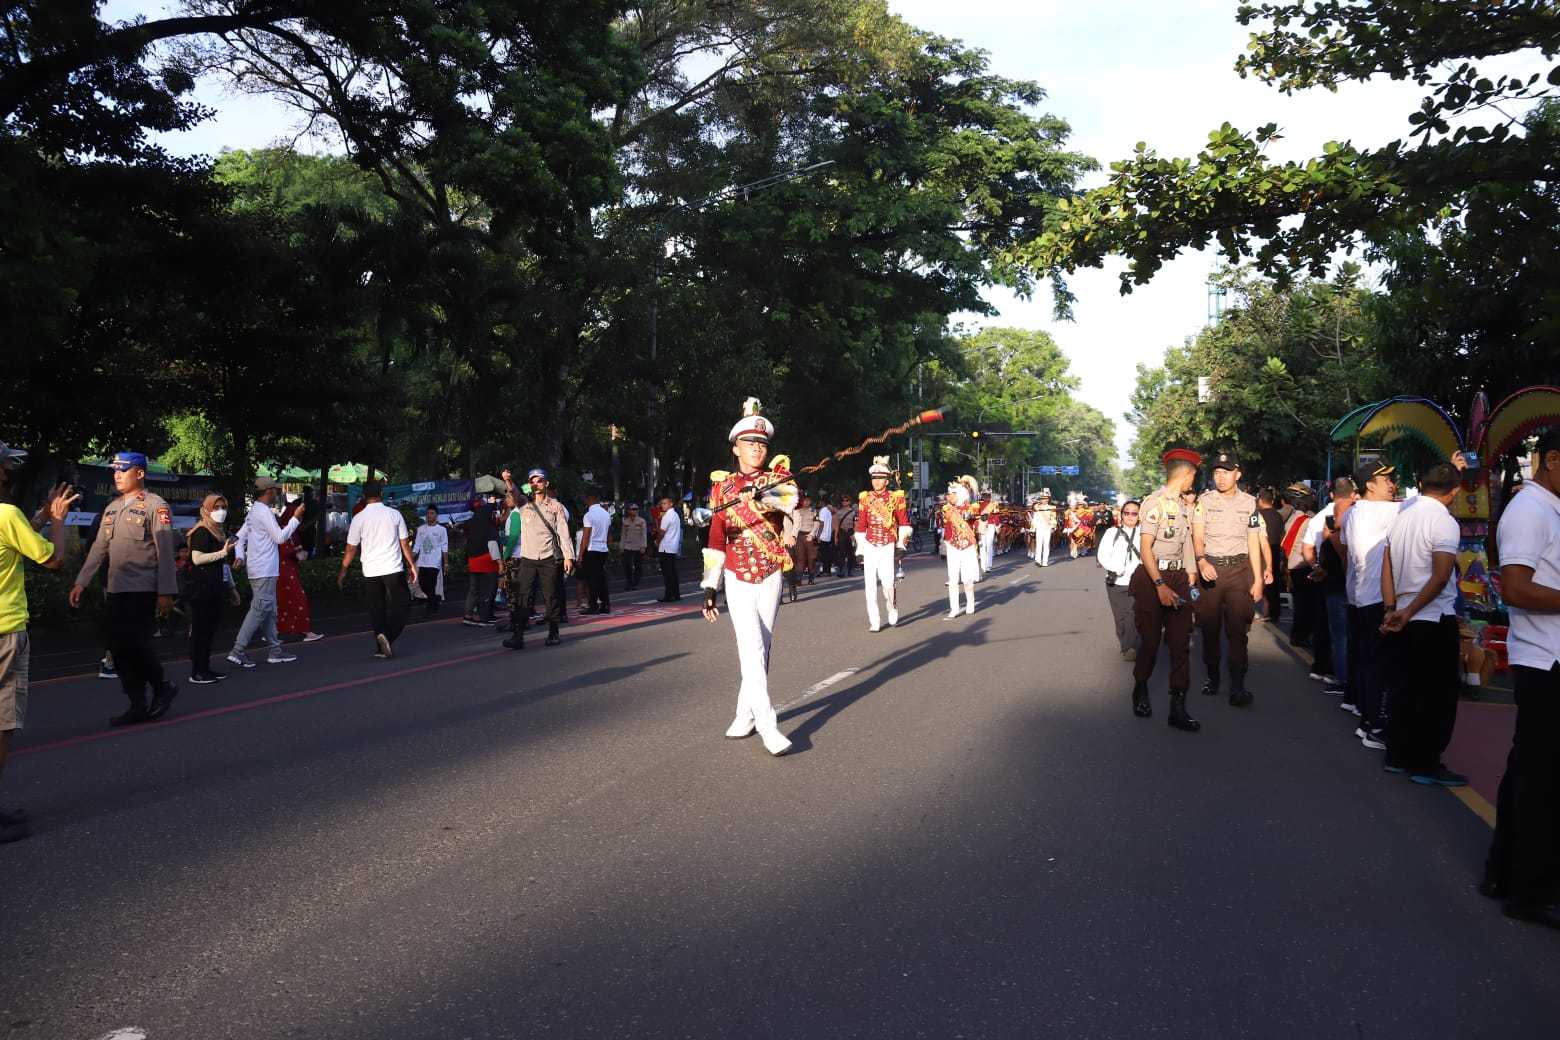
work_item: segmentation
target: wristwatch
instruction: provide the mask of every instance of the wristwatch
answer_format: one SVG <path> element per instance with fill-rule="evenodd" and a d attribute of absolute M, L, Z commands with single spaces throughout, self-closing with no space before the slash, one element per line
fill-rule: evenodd
<path fill-rule="evenodd" d="M 1165 580 L 1162 578 L 1153 581 L 1154 587 L 1161 587 L 1165 585 Z"/>

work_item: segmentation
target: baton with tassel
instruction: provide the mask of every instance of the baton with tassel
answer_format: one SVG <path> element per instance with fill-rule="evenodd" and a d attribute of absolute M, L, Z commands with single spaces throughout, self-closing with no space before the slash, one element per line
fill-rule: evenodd
<path fill-rule="evenodd" d="M 871 445 L 884 444 L 889 437 L 905 433 L 918 426 L 943 421 L 950 407 L 944 406 L 921 412 L 906 422 L 890 428 L 875 436 L 871 437 L 852 447 L 844 449 L 824 458 L 815 464 L 796 471 L 784 478 L 757 490 L 760 492 L 798 481 L 800 477 L 818 472 L 830 464 L 861 453 Z M 709 510 L 711 515 L 736 505 L 742 498 L 738 498 Z"/>

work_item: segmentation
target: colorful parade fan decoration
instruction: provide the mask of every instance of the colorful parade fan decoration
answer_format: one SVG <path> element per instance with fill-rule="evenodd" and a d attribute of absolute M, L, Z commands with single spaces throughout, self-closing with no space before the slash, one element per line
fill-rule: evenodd
<path fill-rule="evenodd" d="M 1489 460 L 1499 459 L 1518 449 L 1526 438 L 1544 429 L 1560 424 L 1560 389 L 1546 386 L 1536 386 L 1519 391 L 1506 398 L 1492 410 L 1478 445 L 1481 456 Z"/>

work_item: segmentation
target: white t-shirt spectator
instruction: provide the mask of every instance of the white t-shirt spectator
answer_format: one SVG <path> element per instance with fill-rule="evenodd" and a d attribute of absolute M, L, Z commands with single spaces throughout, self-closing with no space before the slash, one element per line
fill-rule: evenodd
<path fill-rule="evenodd" d="M 1299 540 L 1303 544 L 1310 544 L 1319 557 L 1322 545 L 1325 541 L 1327 532 L 1326 525 L 1326 519 L 1335 515 L 1336 503 L 1330 502 L 1310 519 L 1302 529 Z"/>
<path fill-rule="evenodd" d="M 590 528 L 590 542 L 585 548 L 590 551 L 608 552 L 611 521 L 611 516 L 599 502 L 588 507 L 582 522 L 584 526 Z"/>
<path fill-rule="evenodd" d="M 440 569 L 443 565 L 443 557 L 448 551 L 448 532 L 442 524 L 429 525 L 425 524 L 417 528 L 414 545 L 416 564 L 419 569 Z"/>
<path fill-rule="evenodd" d="M 1560 588 L 1560 499 L 1533 481 L 1528 481 L 1502 512 L 1497 532 L 1499 558 L 1503 566 L 1518 565 L 1533 568 L 1535 582 L 1550 588 Z M 1534 612 L 1507 604 L 1510 621 L 1507 643 L 1508 661 L 1512 664 L 1547 671 L 1560 662 L 1560 614 Z"/>
<path fill-rule="evenodd" d="M 347 536 L 347 544 L 358 547 L 364 577 L 376 577 L 398 573 L 404 570 L 402 543 L 408 536 L 405 520 L 399 512 L 379 502 L 370 502 L 352 519 Z"/>
<path fill-rule="evenodd" d="M 821 525 L 820 542 L 832 542 L 834 535 L 834 513 L 831 507 L 824 505 L 819 511 L 818 516 Z"/>
<path fill-rule="evenodd" d="M 1108 529 L 1102 537 L 1097 550 L 1097 563 L 1108 573 L 1114 573 L 1118 576 L 1112 584 L 1117 587 L 1127 587 L 1133 572 L 1140 566 L 1141 556 L 1140 530 L 1136 525 L 1129 529 L 1120 526 Z"/>
<path fill-rule="evenodd" d="M 1387 543 L 1391 548 L 1396 606 L 1404 610 L 1431 580 L 1434 553 L 1449 553 L 1455 558 L 1461 539 L 1460 527 L 1444 505 L 1432 498 L 1421 496 L 1400 510 L 1387 536 Z M 1456 595 L 1456 579 L 1455 569 L 1435 598 L 1409 620 L 1437 622 L 1444 616 L 1453 615 Z"/>
<path fill-rule="evenodd" d="M 1340 539 L 1347 549 L 1347 569 L 1346 590 L 1348 602 L 1357 607 L 1382 604 L 1381 577 L 1385 540 L 1402 507 L 1396 501 L 1374 501 L 1361 499 L 1355 502 L 1345 515 L 1340 532 Z"/>
<path fill-rule="evenodd" d="M 661 518 L 660 527 L 662 535 L 656 551 L 676 555 L 680 554 L 682 535 L 682 519 L 677 510 L 673 509 L 666 512 Z"/>

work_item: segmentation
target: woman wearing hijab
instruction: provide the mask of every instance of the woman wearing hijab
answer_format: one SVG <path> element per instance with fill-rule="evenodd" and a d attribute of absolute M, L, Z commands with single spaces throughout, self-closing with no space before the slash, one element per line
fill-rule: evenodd
<path fill-rule="evenodd" d="M 296 532 L 288 541 L 278 546 L 279 566 L 276 587 L 277 616 L 276 621 L 278 635 L 297 635 L 305 642 L 312 642 L 323 638 L 322 634 L 313 631 L 307 599 L 301 580 L 300 563 L 308 556 Z M 301 502 L 295 501 L 288 504 L 281 514 L 280 523 L 285 526 L 301 508 Z"/>
<path fill-rule="evenodd" d="M 225 534 L 223 527 L 228 515 L 228 504 L 224 497 L 212 493 L 205 498 L 200 509 L 200 520 L 188 536 L 192 568 L 189 598 L 191 682 L 197 684 L 214 683 L 226 677 L 226 673 L 214 671 L 210 665 L 210 653 L 224 598 L 236 605 L 240 602 L 237 590 L 232 586 L 226 561 L 236 542 Z"/>

